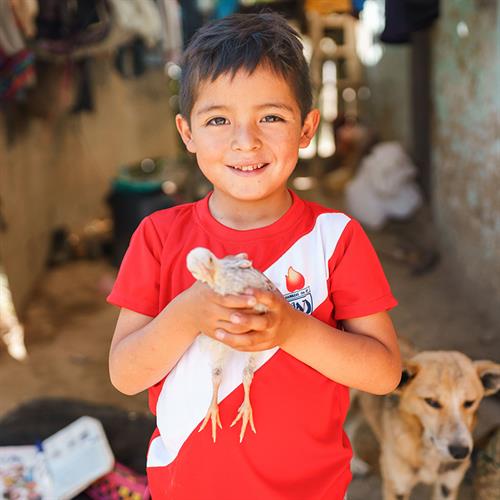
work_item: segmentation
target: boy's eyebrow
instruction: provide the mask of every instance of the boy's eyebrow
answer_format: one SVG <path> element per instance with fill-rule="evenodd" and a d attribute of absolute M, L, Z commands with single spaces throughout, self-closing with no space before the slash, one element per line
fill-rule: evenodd
<path fill-rule="evenodd" d="M 293 113 L 293 109 L 285 103 L 281 103 L 266 103 L 256 106 L 257 109 L 271 108 L 282 109 L 286 110 Z M 196 114 L 197 116 L 219 110 L 223 111 L 229 108 L 227 106 L 215 104 L 216 105 L 209 105 L 200 109 Z"/>
<path fill-rule="evenodd" d="M 258 109 L 268 108 L 272 108 L 283 109 L 288 111 L 293 112 L 293 109 L 285 103 L 281 103 L 277 102 L 279 103 L 267 103 L 257 106 Z"/>
<path fill-rule="evenodd" d="M 205 107 L 200 109 L 196 114 L 197 116 L 214 111 L 219 110 L 227 110 L 227 107 L 223 105 L 219 105 L 215 104 L 216 105 L 209 105 Z"/>

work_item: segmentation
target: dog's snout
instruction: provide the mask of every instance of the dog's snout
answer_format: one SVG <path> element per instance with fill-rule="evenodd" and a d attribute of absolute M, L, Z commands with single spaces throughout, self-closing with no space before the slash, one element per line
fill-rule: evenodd
<path fill-rule="evenodd" d="M 462 459 L 466 458 L 469 454 L 471 449 L 467 446 L 459 445 L 450 445 L 449 444 L 448 449 L 451 455 L 454 459 Z"/>

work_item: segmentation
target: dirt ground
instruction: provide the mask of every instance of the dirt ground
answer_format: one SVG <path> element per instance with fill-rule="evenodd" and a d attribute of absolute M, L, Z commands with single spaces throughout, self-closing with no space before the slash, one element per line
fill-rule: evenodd
<path fill-rule="evenodd" d="M 22 402 L 43 396 L 59 396 L 79 398 L 93 402 L 111 404 L 133 411 L 146 412 L 146 394 L 130 397 L 121 395 L 111 385 L 108 378 L 107 359 L 109 344 L 118 312 L 116 308 L 106 304 L 104 297 L 116 271 L 105 260 L 78 260 L 47 271 L 30 306 L 26 320 L 26 339 L 30 358 L 24 363 L 15 362 L 5 351 L 0 352 L 0 385 L 2 392 L 0 403 L 0 416 Z M 460 350 L 476 359 L 499 359 L 500 349 L 499 323 L 497 319 L 484 316 L 479 308 L 462 295 L 444 260 L 434 268 L 419 276 L 412 275 L 409 264 L 397 260 L 395 249 L 408 244 L 410 238 L 427 248 L 432 247 L 432 232 L 428 213 L 424 211 L 410 224 L 391 224 L 382 232 L 370 235 L 379 253 L 399 306 L 393 310 L 392 315 L 399 334 L 409 338 L 420 350 L 429 349 Z M 374 472 L 367 477 L 355 479 L 350 487 L 349 500 L 380 500 L 380 479 Z M 490 398 L 482 403 L 476 435 L 480 436 L 500 421 L 500 404 L 498 398 Z M 315 191 L 303 195 L 332 205 L 338 202 Z M 472 498 L 469 481 L 464 481 L 460 499 Z M 428 498 L 428 490 L 420 487 L 411 498 L 416 499 Z"/>

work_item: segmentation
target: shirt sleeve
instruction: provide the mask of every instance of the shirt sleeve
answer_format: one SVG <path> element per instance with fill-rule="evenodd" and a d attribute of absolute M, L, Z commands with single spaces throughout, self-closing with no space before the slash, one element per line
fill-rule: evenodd
<path fill-rule="evenodd" d="M 334 306 L 334 319 L 340 320 L 365 316 L 390 309 L 396 306 L 397 302 L 393 296 L 377 255 L 365 232 L 357 221 L 351 220 L 347 225 L 340 239 L 330 262 L 330 292 Z"/>
<path fill-rule="evenodd" d="M 132 236 L 127 250 L 125 254 L 112 290 L 106 299 L 108 303 L 132 310 L 141 314 L 153 317 L 158 314 L 159 300 L 160 268 L 160 261 L 162 245 L 159 235 L 151 219 L 147 216 L 140 224 Z"/>

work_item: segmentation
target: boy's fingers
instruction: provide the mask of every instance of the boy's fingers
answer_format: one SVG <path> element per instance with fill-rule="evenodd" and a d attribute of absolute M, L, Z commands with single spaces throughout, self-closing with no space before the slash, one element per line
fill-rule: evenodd
<path fill-rule="evenodd" d="M 260 314 L 253 312 L 248 313 L 232 312 L 227 319 L 227 321 L 220 321 L 217 326 L 231 333 L 240 333 L 252 331 L 262 331 L 267 329 L 269 325 L 269 319 L 267 314 Z"/>
<path fill-rule="evenodd" d="M 243 334 L 231 334 L 230 332 L 219 329 L 215 333 L 216 338 L 225 344 L 237 350 L 252 352 L 255 351 L 261 351 L 272 347 L 268 342 L 266 336 L 263 332 L 254 332 L 254 331 Z"/>
<path fill-rule="evenodd" d="M 253 307 L 257 302 L 255 297 L 251 295 L 222 295 L 212 291 L 211 300 L 216 303 L 224 307 L 229 308 L 235 308 L 242 309 L 246 308 Z"/>
<path fill-rule="evenodd" d="M 222 330 L 232 334 L 236 334 L 238 335 L 242 334 L 247 333 L 250 331 L 248 327 L 244 325 L 240 324 L 234 324 L 230 322 L 224 321 L 218 321 L 216 326 L 216 330 Z"/>
<path fill-rule="evenodd" d="M 276 294 L 270 291 L 259 289 L 249 289 L 245 291 L 250 294 L 256 299 L 257 303 L 261 304 L 269 308 L 275 304 L 276 298 Z"/>

